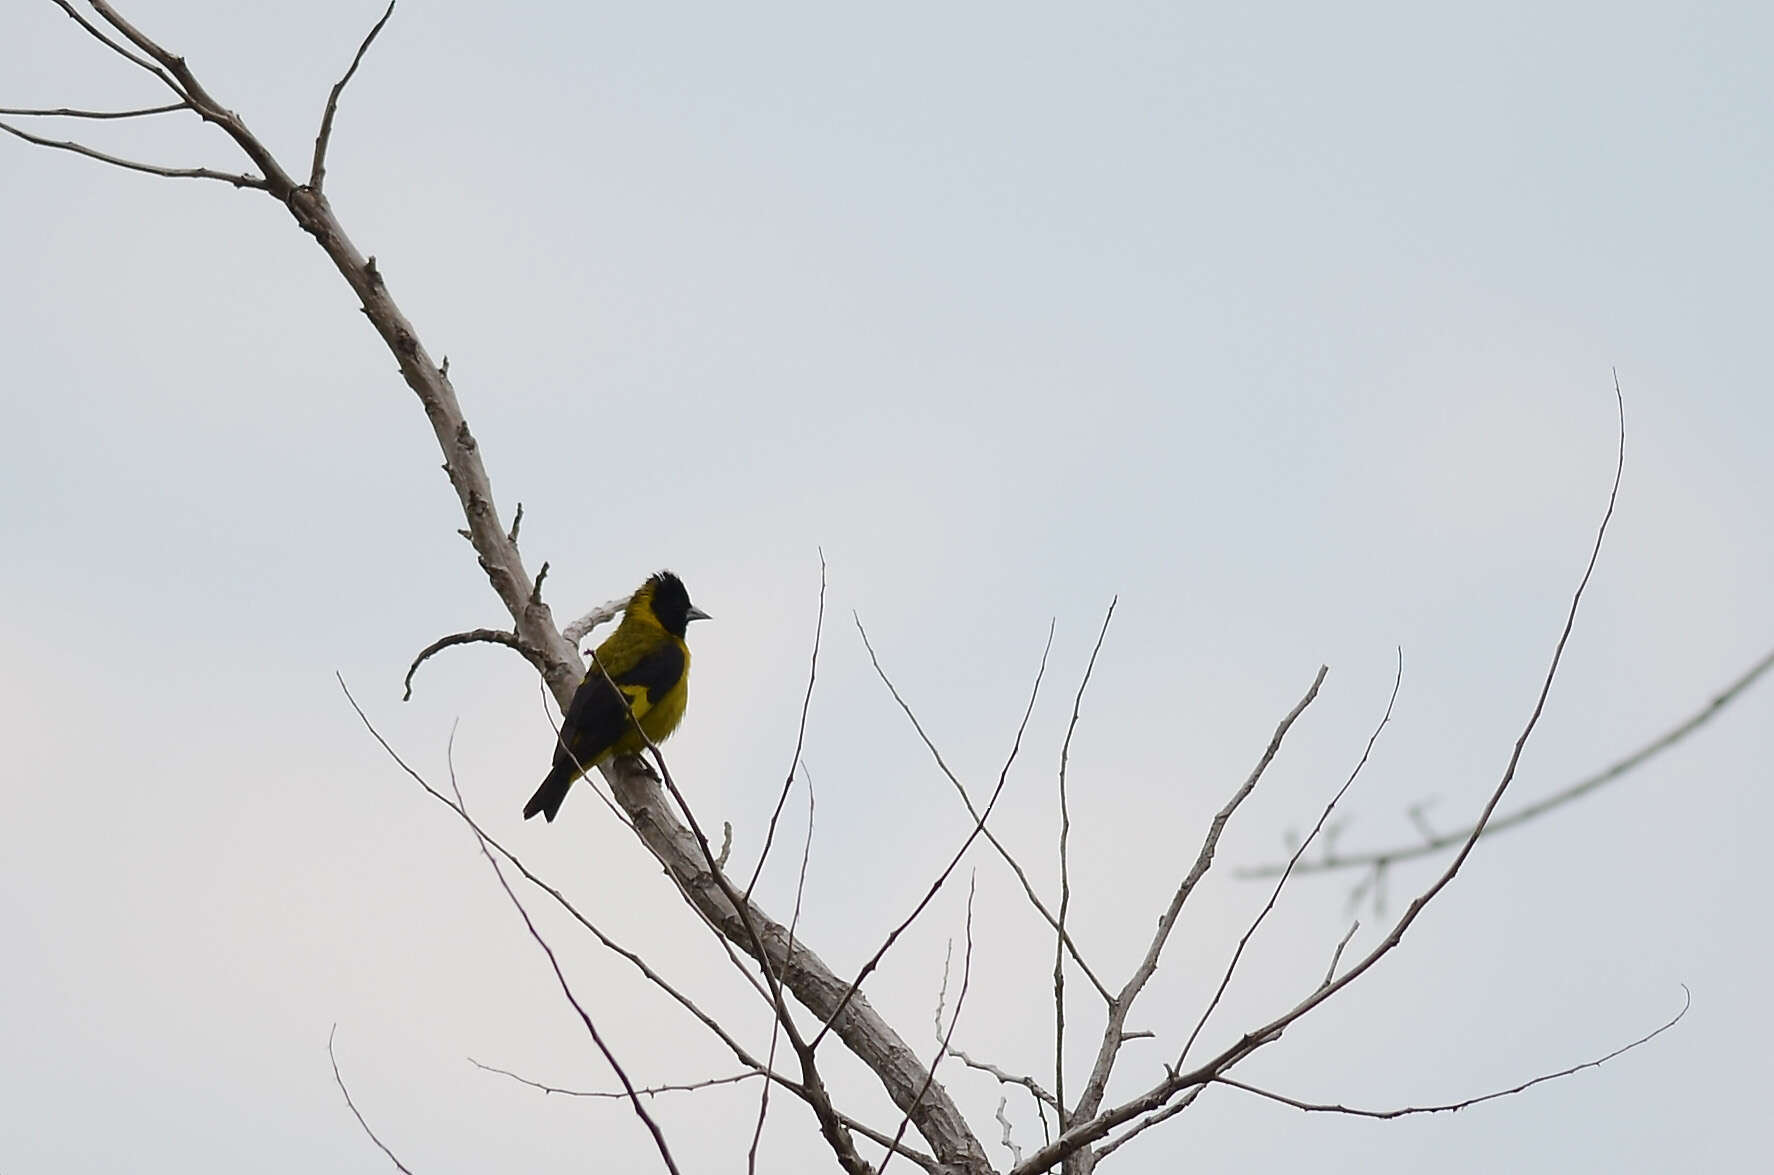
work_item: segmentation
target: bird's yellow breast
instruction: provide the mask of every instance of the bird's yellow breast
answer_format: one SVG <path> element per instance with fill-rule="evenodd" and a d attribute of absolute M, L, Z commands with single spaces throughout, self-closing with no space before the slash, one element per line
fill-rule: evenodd
<path fill-rule="evenodd" d="M 689 671 L 689 655 L 686 647 L 684 671 L 676 683 L 661 696 L 653 698 L 650 704 L 645 703 L 645 689 L 624 689 L 641 730 L 655 744 L 665 741 L 680 723 L 687 705 L 687 686 Z M 611 746 L 611 754 L 638 754 L 646 749 L 646 741 L 630 726 Z"/>

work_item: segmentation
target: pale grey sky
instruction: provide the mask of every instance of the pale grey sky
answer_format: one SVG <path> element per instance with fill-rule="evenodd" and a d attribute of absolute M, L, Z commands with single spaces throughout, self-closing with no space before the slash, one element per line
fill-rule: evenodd
<path fill-rule="evenodd" d="M 1050 617 L 1058 620 L 1050 680 L 1004 802 L 1002 830 L 1052 890 L 1053 770 L 1076 682 L 1108 598 L 1121 601 L 1073 749 L 1077 926 L 1097 968 L 1123 978 L 1206 825 L 1323 661 L 1327 687 L 1222 845 L 1223 866 L 1272 858 L 1355 762 L 1404 648 L 1405 685 L 1340 841 L 1351 848 L 1411 838 L 1411 802 L 1445 828 L 1475 812 L 1525 718 L 1605 501 L 1615 441 L 1611 367 L 1626 393 L 1628 462 L 1617 520 L 1515 799 L 1548 793 L 1677 721 L 1774 643 L 1768 335 L 1774 152 L 1766 6 L 1496 4 L 1455 16 L 1417 6 L 503 5 L 405 0 L 345 97 L 329 172 L 334 205 L 455 378 L 506 512 L 525 502 L 524 549 L 566 615 L 674 566 L 717 621 L 694 628 L 695 696 L 670 758 L 706 821 L 735 823 L 738 859 L 751 860 L 792 747 L 823 545 L 831 579 L 825 658 L 805 755 L 819 792 L 805 935 L 840 972 L 858 966 L 965 832 L 957 803 L 866 664 L 852 611 L 958 771 L 985 787 L 1008 748 Z M 0 1169 L 15 1172 L 387 1170 L 338 1099 L 324 1049 L 331 1025 L 358 1103 L 415 1172 L 653 1170 L 649 1139 L 622 1105 L 548 1098 L 471 1068 L 467 1055 L 559 1084 L 608 1088 L 611 1079 L 462 830 L 381 755 L 336 690 L 339 670 L 390 740 L 440 781 L 451 723 L 462 786 L 493 829 L 760 1041 L 768 1022 L 633 840 L 582 790 L 550 828 L 518 820 L 551 739 L 533 674 L 506 652 L 470 648 L 430 664 L 404 706 L 399 683 L 411 654 L 440 633 L 503 621 L 467 547 L 420 410 L 322 254 L 261 194 L 124 173 L 0 142 L 0 400 L 8 425 L 0 634 L 6 825 L 0 840 Z M 1463 1098 L 1611 1050 L 1695 1000 L 1678 1029 L 1604 1068 L 1455 1116 L 1387 1123 L 1307 1116 L 1218 1090 L 1105 1170 L 1743 1171 L 1760 1162 L 1770 1046 L 1767 838 L 1774 821 L 1774 694 L 1764 685 L 1694 741 L 1581 806 L 1487 845 L 1382 967 L 1259 1057 L 1249 1075 L 1297 1097 L 1382 1107 Z M 199 0 L 123 4 L 292 162 L 305 159 L 324 96 L 379 7 L 338 0 L 282 9 Z M 1049 946 L 997 863 L 980 854 L 975 976 L 956 1043 L 1008 1067 L 1049 1074 Z M 44 2 L 0 16 L 0 105 L 138 105 L 163 99 Z M 1200 892 L 1137 1020 L 1168 1043 L 1128 1053 L 1119 1090 L 1143 1089 L 1172 1055 L 1264 892 L 1225 873 Z M 648 1083 L 728 1071 L 716 1048 L 615 962 L 544 918 L 620 1055 Z M 1302 881 L 1254 947 L 1209 1045 L 1288 1005 L 1316 981 L 1348 919 L 1343 882 Z M 870 983 L 874 1004 L 923 1048 L 964 885 L 945 896 Z M 752 1092 L 661 1099 L 656 1110 L 687 1170 L 742 1171 Z M 67 128 L 130 154 L 237 167 L 220 136 L 180 125 Z M 769 1170 L 828 1169 L 808 1115 L 776 1099 L 765 1144 Z M 942 1077 L 995 1145 L 993 1082 L 944 1068 Z M 894 1124 L 873 1084 L 834 1054 L 834 1080 L 863 1115 Z M 784 912 L 794 879 L 784 852 L 764 888 Z M 1039 1138 L 1026 1102 L 1011 1101 L 1023 1145 Z M 1394 916 L 1423 867 L 1393 876 Z M 1384 933 L 1370 908 L 1355 947 Z"/>

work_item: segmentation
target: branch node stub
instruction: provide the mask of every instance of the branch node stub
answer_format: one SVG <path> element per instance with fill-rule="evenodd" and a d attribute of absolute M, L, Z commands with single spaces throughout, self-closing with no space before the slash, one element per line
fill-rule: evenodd
<path fill-rule="evenodd" d="M 372 254 L 364 264 L 364 275 L 373 287 L 382 288 L 385 284 L 378 268 L 376 257 Z"/>

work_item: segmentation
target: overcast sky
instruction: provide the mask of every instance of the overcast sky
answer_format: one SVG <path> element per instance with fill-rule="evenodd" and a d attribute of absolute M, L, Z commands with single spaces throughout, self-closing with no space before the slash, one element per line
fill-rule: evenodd
<path fill-rule="evenodd" d="M 1046 894 L 1056 892 L 1054 774 L 1072 696 L 1109 599 L 1120 600 L 1071 753 L 1075 935 L 1099 973 L 1124 980 L 1207 826 L 1322 662 L 1330 677 L 1223 845 L 1138 1013 L 1114 1092 L 1145 1089 L 1174 1055 L 1265 893 L 1229 868 L 1273 859 L 1348 772 L 1383 710 L 1401 646 L 1404 685 L 1337 844 L 1386 846 L 1475 815 L 1526 719 L 1608 496 L 1618 371 L 1627 418 L 1625 486 L 1565 666 L 1506 808 L 1551 792 L 1661 733 L 1774 645 L 1774 401 L 1768 393 L 1774 139 L 1766 5 L 1487 4 L 1450 17 L 1416 5 L 495 5 L 405 0 L 345 95 L 328 175 L 336 211 L 454 378 L 506 517 L 524 502 L 523 550 L 564 618 L 672 566 L 715 621 L 693 628 L 694 697 L 669 757 L 705 823 L 735 825 L 735 859 L 750 867 L 792 750 L 825 551 L 829 620 L 805 753 L 818 804 L 802 930 L 838 972 L 857 968 L 966 834 L 961 806 L 868 666 L 853 612 L 951 764 L 977 790 L 997 777 L 1053 620 L 1050 672 L 996 818 Z M 12 1172 L 386 1171 L 332 1085 L 328 1030 L 360 1108 L 414 1172 L 654 1170 L 650 1140 L 624 1105 L 549 1097 L 470 1066 L 467 1056 L 556 1085 L 608 1089 L 613 1081 L 461 826 L 384 757 L 339 693 L 337 671 L 402 755 L 441 785 L 452 726 L 459 781 L 487 826 L 763 1049 L 769 1019 L 639 846 L 581 786 L 552 827 L 519 819 L 552 739 L 533 672 L 503 649 L 454 650 L 399 690 L 412 654 L 441 633 L 508 622 L 476 566 L 421 410 L 323 254 L 262 193 L 132 174 L 0 141 L 0 326 L 5 560 L 1 561 L 0 1168 Z M 1608 1066 L 1455 1115 L 1382 1122 L 1305 1115 L 1222 1089 L 1120 1153 L 1104 1170 L 1739 1171 L 1765 1159 L 1774 686 L 1764 683 L 1689 742 L 1577 806 L 1483 845 L 1391 957 L 1249 1065 L 1247 1077 L 1298 1098 L 1379 1107 L 1458 1100 L 1603 1054 L 1694 1003 L 1680 1027 Z M 300 171 L 327 91 L 379 9 L 365 0 L 268 7 L 207 0 L 121 2 Z M 975 1056 L 1051 1081 L 1051 946 L 999 861 L 978 851 L 974 967 L 955 1042 Z M 1348 905 L 1353 877 L 1300 880 L 1255 942 L 1204 1042 L 1222 1046 L 1312 988 L 1353 916 L 1370 948 L 1432 867 L 1396 869 L 1384 912 Z M 540 906 L 572 979 L 638 1082 L 678 1082 L 732 1071 L 708 1035 Z M 0 105 L 123 107 L 167 98 L 44 1 L 0 15 Z M 946 945 L 962 933 L 962 877 L 870 979 L 869 998 L 927 1056 Z M 742 1172 L 755 1090 L 669 1095 L 655 1109 L 687 1171 Z M 243 167 L 219 133 L 178 122 L 56 128 L 165 164 Z M 830 1170 L 808 1113 L 774 1098 L 761 1170 Z M 898 1121 L 872 1080 L 833 1046 L 828 1064 L 845 1105 L 887 1130 Z M 992 1080 L 945 1065 L 939 1073 L 1001 1162 Z M 786 918 L 806 812 L 800 792 L 760 893 Z M 1074 979 L 1072 1083 L 1082 1080 L 1101 1010 Z M 1025 1149 L 1041 1138 L 1026 1098 L 1006 1108 Z"/>

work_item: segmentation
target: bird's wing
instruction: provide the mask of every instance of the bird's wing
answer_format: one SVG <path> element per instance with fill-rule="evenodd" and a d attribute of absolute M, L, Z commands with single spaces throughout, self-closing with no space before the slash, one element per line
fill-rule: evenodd
<path fill-rule="evenodd" d="M 585 768 L 603 756 L 630 727 L 629 710 L 638 721 L 683 677 L 686 656 L 680 643 L 668 639 L 641 656 L 633 665 L 606 678 L 594 663 L 573 698 L 563 722 L 561 744 L 557 747 L 556 764 L 575 759 Z M 610 688 L 613 679 L 622 696 Z"/>

